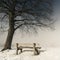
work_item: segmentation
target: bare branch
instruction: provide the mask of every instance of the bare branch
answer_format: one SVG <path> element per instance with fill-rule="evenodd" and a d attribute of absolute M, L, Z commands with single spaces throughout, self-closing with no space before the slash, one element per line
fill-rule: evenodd
<path fill-rule="evenodd" d="M 40 26 L 47 27 L 53 28 L 51 26 L 40 22 L 38 23 L 28 23 L 24 22 L 23 24 L 18 25 L 15 29 L 15 30 L 19 28 L 20 26 L 21 28 L 24 24 L 26 27 L 26 25 L 30 26 L 29 25 L 33 26 L 37 26 L 42 27 Z"/>
<path fill-rule="evenodd" d="M 5 14 L 1 19 L 2 22 L 3 20 L 7 15 Z"/>
<path fill-rule="evenodd" d="M 13 13 L 14 11 L 14 20 L 13 18 L 15 24 L 14 25 L 18 24 L 18 27 L 17 25 L 16 29 L 23 25 L 35 25 L 40 26 L 38 25 L 43 26 L 45 25 L 46 26 L 48 25 L 44 24 L 44 21 L 42 24 L 40 20 L 43 19 L 45 22 L 47 18 L 48 21 L 52 20 L 50 19 L 51 17 L 50 16 L 53 11 L 52 10 L 52 4 L 51 0 L 47 1 L 49 0 L 9 0 L 11 1 L 8 0 L 4 1 L 6 0 L 1 0 L 2 4 L 1 2 L 2 6 L 1 7 L 5 9 L 2 9 L 6 11 L 4 12 L 8 11 L 9 14 L 9 12 Z M 23 18 L 23 19 L 20 20 L 16 19 L 15 19 L 18 15 L 19 16 Z M 31 17 L 32 15 L 34 18 L 34 19 Z M 5 10 L 6 7 L 7 10 Z M 19 24 L 20 22 L 20 26 Z M 19 8 L 19 9 L 18 10 L 18 8 Z M 1 10 L 1 9 L 0 8 L 0 10 Z M 25 15 L 24 16 L 24 14 L 25 14 Z M 4 17 L 3 18 L 4 20 Z M 39 19 L 38 20 L 38 18 L 39 18 Z M 34 24 L 34 22 L 35 22 L 35 23 Z M 39 23 L 38 24 L 38 22 L 39 22 Z"/>
<path fill-rule="evenodd" d="M 30 19 L 32 20 L 25 18 L 27 19 L 16 20 L 17 19 L 14 20 L 15 22 L 20 21 L 32 21 L 30 20 L 34 21 L 34 19 Z"/>
<path fill-rule="evenodd" d="M 17 26 L 14 30 L 15 31 L 16 30 L 24 24 L 21 24 Z"/>

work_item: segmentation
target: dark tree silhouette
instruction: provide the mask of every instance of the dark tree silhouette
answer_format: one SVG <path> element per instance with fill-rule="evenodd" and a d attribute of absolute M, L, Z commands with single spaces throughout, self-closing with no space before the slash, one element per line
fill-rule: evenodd
<path fill-rule="evenodd" d="M 39 27 L 43 26 L 44 28 L 44 26 L 49 27 L 51 23 L 52 19 L 51 20 L 51 15 L 53 11 L 51 10 L 53 9 L 52 6 L 52 0 L 0 0 L 0 16 L 2 12 L 3 17 L 2 15 L 2 19 L 1 17 L 0 21 L 3 21 L 3 19 L 6 20 L 6 15 L 8 19 L 7 18 L 9 25 L 8 34 L 5 45 L 4 46 L 3 50 L 10 49 L 11 49 L 12 38 L 13 38 L 14 33 L 16 30 L 17 29 L 20 27 L 25 28 L 23 27 L 28 27 L 26 28 L 31 27 L 33 28 L 33 26 L 38 26 Z"/>

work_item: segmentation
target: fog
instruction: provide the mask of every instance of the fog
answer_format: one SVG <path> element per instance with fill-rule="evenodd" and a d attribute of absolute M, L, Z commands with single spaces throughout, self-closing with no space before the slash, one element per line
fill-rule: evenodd
<path fill-rule="evenodd" d="M 15 45 L 15 43 L 18 42 L 34 42 L 41 43 L 39 44 L 43 47 L 60 47 L 60 1 L 59 0 L 55 0 L 57 1 L 54 3 L 54 18 L 56 21 L 54 25 L 55 25 L 55 30 L 51 30 L 43 29 L 38 30 L 38 31 L 37 35 L 36 33 L 32 33 L 28 34 L 25 33 L 21 34 L 23 33 L 18 30 L 15 32 L 13 39 L 12 45 L 16 46 Z M 5 42 L 7 36 L 7 32 L 2 32 L 4 33 L 0 32 L 0 46 L 3 46 Z"/>

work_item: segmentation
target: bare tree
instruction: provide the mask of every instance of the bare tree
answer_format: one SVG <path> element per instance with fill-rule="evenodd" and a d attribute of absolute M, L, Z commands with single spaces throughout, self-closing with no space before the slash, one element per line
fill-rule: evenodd
<path fill-rule="evenodd" d="M 0 20 L 3 21 L 3 19 L 6 20 L 6 15 L 8 19 L 7 19 L 9 24 L 8 35 L 4 46 L 3 50 L 10 49 L 11 49 L 11 45 L 13 36 L 15 31 L 19 28 L 22 27 L 22 28 L 27 27 L 32 27 L 33 29 L 33 26 L 38 26 L 39 27 L 43 26 L 44 28 L 44 26 L 49 27 L 51 23 L 52 19 L 51 20 L 51 15 L 53 11 L 51 10 L 53 9 L 52 6 L 52 0 L 0 0 L 0 16 L 2 12 L 3 14 L 1 15 L 3 15 L 1 19 Z"/>

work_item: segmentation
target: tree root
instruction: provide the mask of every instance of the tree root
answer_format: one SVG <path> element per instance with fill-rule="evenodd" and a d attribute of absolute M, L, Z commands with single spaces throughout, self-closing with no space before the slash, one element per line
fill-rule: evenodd
<path fill-rule="evenodd" d="M 4 48 L 0 51 L 4 51 L 8 49 L 11 50 L 11 48 Z"/>

